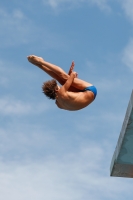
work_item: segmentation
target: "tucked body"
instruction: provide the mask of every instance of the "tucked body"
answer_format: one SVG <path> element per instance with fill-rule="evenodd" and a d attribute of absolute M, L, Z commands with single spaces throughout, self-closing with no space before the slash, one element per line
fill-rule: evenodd
<path fill-rule="evenodd" d="M 53 78 L 52 80 L 45 82 L 44 83 L 42 87 L 44 94 L 51 99 L 55 100 L 55 104 L 59 107 L 58 108 L 67 110 L 72 111 L 79 110 L 84 108 L 94 101 L 95 98 L 97 93 L 96 88 L 90 83 L 85 81 L 78 78 L 76 72 L 73 72 L 74 66 L 74 62 L 72 62 L 72 64 L 68 73 L 68 74 L 63 70 L 59 67 L 43 60 L 41 57 L 36 57 L 38 56 L 30 55 L 32 56 L 28 56 L 28 61 L 37 66 L 43 70 Z M 62 86 L 57 85 L 57 81 L 62 85 Z"/>

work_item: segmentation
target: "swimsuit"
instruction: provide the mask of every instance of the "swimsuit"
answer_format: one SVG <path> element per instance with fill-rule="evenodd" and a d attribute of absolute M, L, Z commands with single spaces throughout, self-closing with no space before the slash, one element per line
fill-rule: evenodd
<path fill-rule="evenodd" d="M 86 87 L 83 91 L 82 89 L 82 92 L 86 91 L 90 91 L 93 92 L 94 96 L 94 100 L 95 99 L 97 94 L 97 90 L 95 86 L 91 85 L 93 86 Z"/>

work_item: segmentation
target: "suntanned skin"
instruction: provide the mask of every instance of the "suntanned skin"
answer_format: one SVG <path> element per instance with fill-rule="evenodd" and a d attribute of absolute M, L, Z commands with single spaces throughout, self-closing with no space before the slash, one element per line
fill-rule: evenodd
<path fill-rule="evenodd" d="M 93 92 L 89 91 L 80 92 L 83 90 L 87 87 L 93 85 L 89 83 L 78 78 L 77 77 L 77 73 L 75 72 L 73 72 L 74 66 L 74 62 L 72 62 L 72 64 L 68 73 L 68 74 L 63 70 L 59 67 L 43 60 L 43 58 L 32 55 L 31 55 L 27 57 L 29 61 L 30 62 L 40 68 L 53 78 L 57 80 L 62 86 L 58 86 L 55 91 L 56 91 L 56 100 L 55 102 L 57 106 L 61 109 L 63 109 L 71 111 L 79 110 L 86 107 L 87 106 L 94 100 L 94 96 Z"/>

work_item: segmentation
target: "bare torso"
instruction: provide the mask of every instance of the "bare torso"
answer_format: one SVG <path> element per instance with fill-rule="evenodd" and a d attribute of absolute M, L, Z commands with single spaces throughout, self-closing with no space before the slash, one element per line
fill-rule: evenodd
<path fill-rule="evenodd" d="M 93 85 L 85 81 L 81 80 L 77 78 L 77 73 L 75 72 L 73 72 L 74 64 L 73 62 L 68 75 L 59 67 L 45 61 L 40 57 L 38 57 L 33 55 L 29 56 L 28 56 L 28 60 L 33 64 L 37 65 L 38 67 L 42 69 L 59 82 L 61 82 L 62 87 L 57 89 L 55 87 L 56 95 L 56 104 L 59 108 L 72 111 L 79 110 L 87 106 L 94 100 L 94 96 L 93 92 L 89 91 L 79 92 L 73 92 L 76 91 L 81 91 L 85 89 L 85 88 L 90 86 Z M 73 89 L 71 87 L 72 85 Z"/>
<path fill-rule="evenodd" d="M 60 89 L 57 94 L 56 98 L 56 102 L 55 102 L 57 106 L 61 109 L 63 109 L 73 111 L 79 110 L 89 105 L 94 99 L 94 95 L 91 91 L 79 92 L 74 92 L 68 91 L 64 93 L 65 92 L 61 89 Z"/>

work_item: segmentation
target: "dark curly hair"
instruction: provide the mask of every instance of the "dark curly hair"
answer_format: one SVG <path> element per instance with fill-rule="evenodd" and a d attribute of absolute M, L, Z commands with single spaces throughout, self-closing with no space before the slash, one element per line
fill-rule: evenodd
<path fill-rule="evenodd" d="M 48 81 L 47 81 L 43 83 L 42 88 L 43 92 L 49 99 L 53 99 L 54 100 L 56 96 L 55 90 L 57 86 L 57 83 L 55 79 L 53 79 Z"/>

